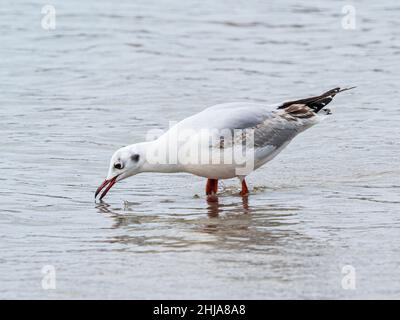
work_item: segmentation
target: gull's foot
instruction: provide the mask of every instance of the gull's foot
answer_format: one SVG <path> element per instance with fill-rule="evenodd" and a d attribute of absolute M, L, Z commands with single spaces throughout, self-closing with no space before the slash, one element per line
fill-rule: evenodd
<path fill-rule="evenodd" d="M 207 202 L 218 202 L 218 196 L 214 193 L 212 194 L 207 195 Z"/>

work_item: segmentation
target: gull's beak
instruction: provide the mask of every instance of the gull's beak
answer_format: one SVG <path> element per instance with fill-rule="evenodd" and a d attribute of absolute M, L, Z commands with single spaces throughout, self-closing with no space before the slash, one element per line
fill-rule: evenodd
<path fill-rule="evenodd" d="M 99 199 L 102 200 L 104 197 L 116 182 L 118 175 L 113 178 L 108 180 L 106 179 L 97 189 L 95 193 L 95 199 L 101 191 L 105 188 L 105 189 L 101 195 Z"/>

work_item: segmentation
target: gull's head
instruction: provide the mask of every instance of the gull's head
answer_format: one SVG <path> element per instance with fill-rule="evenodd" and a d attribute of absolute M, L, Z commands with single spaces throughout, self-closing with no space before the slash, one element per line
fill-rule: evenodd
<path fill-rule="evenodd" d="M 140 144 L 136 144 L 121 148 L 115 152 L 111 158 L 107 177 L 105 180 L 96 191 L 95 198 L 104 188 L 104 190 L 100 197 L 100 201 L 104 197 L 115 183 L 129 177 L 141 172 L 141 169 L 144 162 L 144 155 L 143 148 L 141 148 Z"/>

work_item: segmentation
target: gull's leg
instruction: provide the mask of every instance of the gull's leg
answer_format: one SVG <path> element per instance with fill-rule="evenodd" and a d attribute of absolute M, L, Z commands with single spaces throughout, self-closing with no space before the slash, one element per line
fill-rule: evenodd
<path fill-rule="evenodd" d="M 218 190 L 218 179 L 209 179 L 207 180 L 206 189 L 206 195 L 216 194 Z"/>
<path fill-rule="evenodd" d="M 249 192 L 245 179 L 246 178 L 241 178 L 242 189 L 240 193 L 241 196 L 248 196 Z"/>
<path fill-rule="evenodd" d="M 217 194 L 218 190 L 218 179 L 214 179 L 214 183 L 212 192 L 215 194 Z"/>
<path fill-rule="evenodd" d="M 212 190 L 212 179 L 208 179 L 207 182 L 206 186 L 206 190 L 204 191 L 206 191 L 206 195 L 210 195 Z"/>

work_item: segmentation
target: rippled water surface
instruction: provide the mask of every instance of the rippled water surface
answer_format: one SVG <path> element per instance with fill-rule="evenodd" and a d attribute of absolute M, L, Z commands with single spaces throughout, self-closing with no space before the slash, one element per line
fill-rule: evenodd
<path fill-rule="evenodd" d="M 3 1 L 0 10 L 0 107 L 0 298 L 7 298 L 396 298 L 400 298 L 400 167 L 400 111 L 399 100 L 400 66 L 400 4 L 396 1 L 356 1 L 356 30 L 345 30 L 341 26 L 343 1 L 316 1 L 308 5 L 299 1 L 151 1 L 52 1 L 57 11 L 56 30 L 44 31 L 40 24 L 43 1 Z M 232 101 L 252 101 L 273 103 L 320 93 L 338 85 L 358 85 L 357 90 L 338 96 L 332 104 L 333 116 L 299 136 L 273 161 L 248 177 L 252 195 L 245 201 L 237 195 L 239 184 L 235 180 L 223 182 L 218 203 L 208 203 L 204 196 L 204 179 L 184 174 L 142 174 L 118 183 L 103 203 L 94 203 L 94 190 L 105 177 L 109 159 L 115 149 L 144 139 L 148 129 L 166 129 L 170 121 L 177 121 L 216 103 Z M 56 290 L 42 289 L 42 268 L 49 265 L 56 269 Z M 356 289 L 347 291 L 342 286 L 342 267 L 349 264 L 355 269 Z"/>

